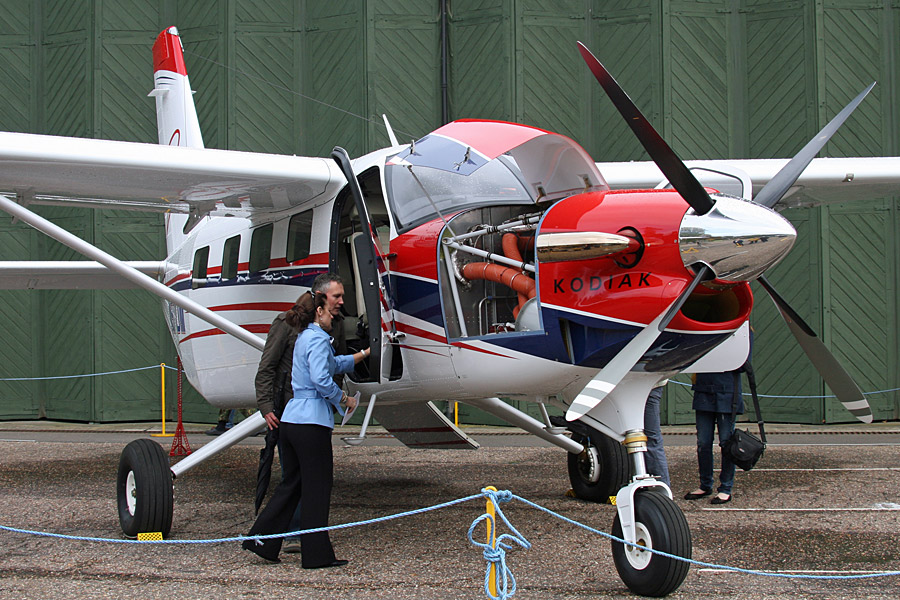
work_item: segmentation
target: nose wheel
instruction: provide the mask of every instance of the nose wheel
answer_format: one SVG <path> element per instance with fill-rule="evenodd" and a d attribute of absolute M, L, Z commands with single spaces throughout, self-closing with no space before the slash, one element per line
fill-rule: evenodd
<path fill-rule="evenodd" d="M 689 563 L 653 553 L 647 549 L 658 550 L 685 558 L 692 558 L 692 544 L 688 524 L 680 508 L 664 494 L 651 490 L 639 490 L 634 497 L 635 531 L 638 548 L 612 541 L 613 560 L 620 577 L 630 590 L 642 596 L 659 597 L 665 596 L 676 590 L 684 580 L 689 570 Z M 612 534 L 617 537 L 624 537 L 618 513 L 613 523 Z"/>

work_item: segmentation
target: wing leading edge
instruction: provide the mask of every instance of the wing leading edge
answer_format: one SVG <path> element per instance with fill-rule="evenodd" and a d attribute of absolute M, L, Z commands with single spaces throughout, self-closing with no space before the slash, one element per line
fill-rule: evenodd
<path fill-rule="evenodd" d="M 813 160 L 775 209 L 797 206 L 811 206 L 828 203 L 847 202 L 894 196 L 900 194 L 900 157 L 863 157 L 859 158 L 818 158 Z M 611 189 L 631 188 L 642 189 L 652 188 L 665 179 L 654 163 L 648 161 L 596 163 Z M 787 163 L 789 159 L 736 159 L 732 160 L 708 160 L 686 161 L 688 168 L 725 169 L 735 169 L 746 173 L 752 182 L 754 195 L 766 185 Z"/>
<path fill-rule="evenodd" d="M 4 132 L 0 132 L 0 192 L 13 193 L 22 201 L 32 204 L 59 205 L 78 205 L 96 208 L 125 209 L 181 213 L 200 212 L 214 216 L 251 217 L 285 210 L 320 199 L 330 198 L 345 181 L 337 167 L 326 159 L 234 151 L 164 146 L 149 144 Z"/>

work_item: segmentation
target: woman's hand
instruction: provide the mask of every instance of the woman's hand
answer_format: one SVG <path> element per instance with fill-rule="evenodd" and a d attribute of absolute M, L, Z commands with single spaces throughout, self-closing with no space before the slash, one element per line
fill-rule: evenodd
<path fill-rule="evenodd" d="M 363 360 L 367 359 L 371 355 L 371 351 L 370 347 L 360 351 L 353 354 L 354 364 L 357 364 Z"/>
<path fill-rule="evenodd" d="M 264 414 L 264 418 L 267 424 L 269 430 L 273 430 L 278 428 L 280 422 L 277 416 L 272 412 Z"/>
<path fill-rule="evenodd" d="M 351 396 L 347 395 L 346 398 L 346 405 L 348 409 L 352 410 L 356 408 L 358 401 L 356 397 L 357 396 Z"/>

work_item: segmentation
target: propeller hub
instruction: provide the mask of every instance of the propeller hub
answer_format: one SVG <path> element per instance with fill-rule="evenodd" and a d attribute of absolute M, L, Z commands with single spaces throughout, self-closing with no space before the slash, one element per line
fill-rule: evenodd
<path fill-rule="evenodd" d="M 717 280 L 732 283 L 751 281 L 757 278 L 783 258 L 791 248 L 796 237 L 796 231 L 789 221 L 769 208 L 735 197 L 716 194 L 712 196 L 715 201 L 714 208 L 701 216 L 692 209 L 685 214 L 679 230 L 679 247 L 683 262 L 686 267 L 700 263 L 708 265 L 713 271 Z"/>

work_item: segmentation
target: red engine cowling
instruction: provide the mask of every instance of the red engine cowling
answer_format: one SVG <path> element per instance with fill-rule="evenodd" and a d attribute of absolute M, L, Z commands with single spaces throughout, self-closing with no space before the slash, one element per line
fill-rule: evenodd
<path fill-rule="evenodd" d="M 680 224 L 688 207 L 678 194 L 670 190 L 647 190 L 643 191 L 609 191 L 580 194 L 558 202 L 544 216 L 538 234 L 572 232 L 600 232 L 617 234 L 638 241 L 626 250 L 598 258 L 541 263 L 538 268 L 541 303 L 626 323 L 645 325 L 658 316 L 687 286 L 694 274 L 684 266 L 678 238 Z M 730 285 L 703 284 L 697 288 L 667 328 L 672 330 L 704 332 L 734 330 L 748 318 L 752 307 L 752 294 L 747 282 Z"/>

